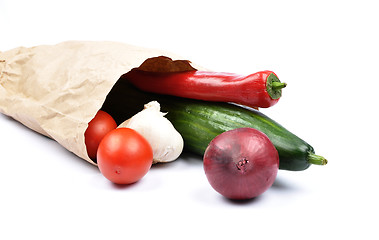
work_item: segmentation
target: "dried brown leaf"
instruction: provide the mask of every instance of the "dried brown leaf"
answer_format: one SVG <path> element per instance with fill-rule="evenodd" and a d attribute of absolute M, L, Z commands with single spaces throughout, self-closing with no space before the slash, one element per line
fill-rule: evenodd
<path fill-rule="evenodd" d="M 137 69 L 141 71 L 151 72 L 164 73 L 181 72 L 190 71 L 194 71 L 198 70 L 191 66 L 191 62 L 187 60 L 172 60 L 171 58 L 163 56 L 161 56 L 157 57 L 149 58 L 142 63 Z"/>

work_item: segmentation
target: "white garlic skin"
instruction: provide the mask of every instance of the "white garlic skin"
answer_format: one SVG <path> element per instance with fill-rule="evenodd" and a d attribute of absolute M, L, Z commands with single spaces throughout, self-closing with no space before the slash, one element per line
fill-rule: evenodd
<path fill-rule="evenodd" d="M 179 157 L 183 150 L 184 142 L 182 137 L 178 131 L 174 127 L 168 119 L 164 117 L 165 113 L 160 112 L 160 105 L 157 101 L 153 101 L 144 105 L 144 109 L 143 110 L 121 124 L 118 127 L 132 128 L 142 135 L 150 144 L 153 150 L 153 163 L 174 161 Z"/>

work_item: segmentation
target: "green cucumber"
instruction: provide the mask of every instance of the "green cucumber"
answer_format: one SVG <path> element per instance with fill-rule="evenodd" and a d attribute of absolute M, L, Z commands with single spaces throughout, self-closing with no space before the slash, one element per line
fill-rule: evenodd
<path fill-rule="evenodd" d="M 129 118 L 138 112 L 142 110 L 144 104 L 150 101 L 155 100 L 161 104 L 161 112 L 167 112 L 166 117 L 169 119 L 177 130 L 183 137 L 186 150 L 198 154 L 202 156 L 211 140 L 223 132 L 237 128 L 248 127 L 254 128 L 261 131 L 267 135 L 278 151 L 280 161 L 279 168 L 285 170 L 298 171 L 307 169 L 311 164 L 322 165 L 326 164 L 327 160 L 321 156 L 316 155 L 312 146 L 289 131 L 279 124 L 262 113 L 256 110 L 228 103 L 210 102 L 160 95 L 143 92 L 130 85 L 125 79 L 121 78 L 114 87 L 107 97 L 102 109 L 112 115 L 118 124 Z"/>

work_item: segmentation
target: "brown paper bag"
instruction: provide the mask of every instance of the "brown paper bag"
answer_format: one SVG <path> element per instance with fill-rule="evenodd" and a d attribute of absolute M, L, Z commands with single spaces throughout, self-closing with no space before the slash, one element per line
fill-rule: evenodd
<path fill-rule="evenodd" d="M 93 118 L 104 102 L 107 95 L 121 75 L 138 66 L 148 58 L 162 55 L 175 59 L 181 59 L 171 53 L 114 42 L 95 42 L 69 41 L 54 45 L 45 45 L 29 48 L 21 47 L 0 53 L 0 112 L 11 117 L 37 132 L 55 140 L 71 152 L 93 164 L 87 154 L 84 138 L 84 134 L 89 122 Z"/>

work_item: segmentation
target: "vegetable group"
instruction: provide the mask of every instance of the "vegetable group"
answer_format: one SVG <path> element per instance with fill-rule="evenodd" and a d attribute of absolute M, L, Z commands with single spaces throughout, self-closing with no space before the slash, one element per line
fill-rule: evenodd
<path fill-rule="evenodd" d="M 119 184 L 130 184 L 138 181 L 146 174 L 151 167 L 153 159 L 153 152 L 151 147 L 147 140 L 144 137 L 134 130 L 129 128 L 117 128 L 108 133 L 102 140 L 100 143 L 97 154 L 97 160 L 98 166 L 102 174 L 112 182 Z"/>
<path fill-rule="evenodd" d="M 188 151 L 202 155 L 205 172 L 208 180 L 214 189 L 226 197 L 233 199 L 244 199 L 253 198 L 261 194 L 269 188 L 274 182 L 278 169 L 297 171 L 306 170 L 311 164 L 324 165 L 328 162 L 324 157 L 316 155 L 312 146 L 273 120 L 254 108 L 259 107 L 269 107 L 275 104 L 281 96 L 281 89 L 287 85 L 280 82 L 276 75 L 270 71 L 263 71 L 247 76 L 223 73 L 204 72 L 189 68 L 186 62 L 181 61 L 176 64 L 164 57 L 165 65 L 156 64 L 155 60 L 132 70 L 121 77 L 107 97 L 102 109 L 114 115 L 117 123 L 121 123 L 135 115 L 139 111 L 140 107 L 151 101 L 158 101 L 163 112 L 168 112 L 165 116 L 184 139 L 184 148 Z M 144 124 L 142 129 L 147 129 L 149 124 Z M 124 125 L 130 127 L 129 119 Z"/>
<path fill-rule="evenodd" d="M 212 139 L 224 132 L 233 129 L 247 127 L 254 128 L 266 134 L 275 146 L 279 154 L 280 164 L 280 169 L 296 171 L 307 169 L 311 164 L 324 165 L 327 163 L 326 159 L 320 156 L 316 155 L 312 146 L 284 127 L 259 111 L 249 108 L 227 103 L 211 102 L 168 96 L 153 94 L 140 91 L 130 84 L 125 79 L 121 79 L 108 96 L 108 99 L 103 106 L 107 111 L 114 112 L 117 122 L 128 118 L 140 109 L 137 107 L 149 101 L 155 100 L 159 101 L 163 112 L 168 112 L 166 116 L 182 136 L 184 140 L 184 148 L 188 151 L 203 155 L 206 148 Z M 119 108 L 112 103 L 113 98 L 117 100 L 123 108 Z M 135 104 L 127 104 L 133 102 Z"/>
<path fill-rule="evenodd" d="M 273 183 L 277 175 L 279 163 L 279 159 L 277 151 L 266 135 L 256 129 L 250 128 L 239 128 L 222 133 L 214 138 L 210 143 L 205 152 L 203 159 L 204 170 L 207 178 L 211 186 L 218 192 L 227 198 L 240 200 L 253 198 L 265 192 Z"/>

